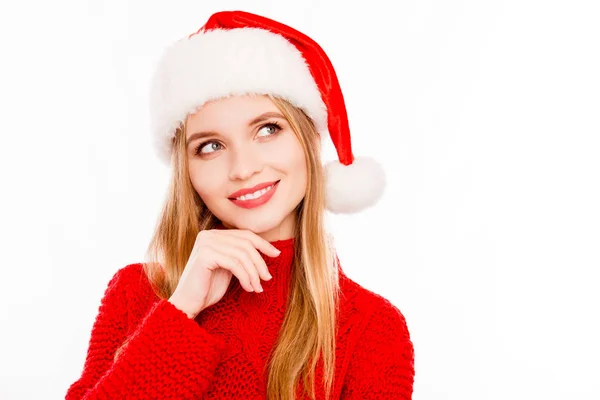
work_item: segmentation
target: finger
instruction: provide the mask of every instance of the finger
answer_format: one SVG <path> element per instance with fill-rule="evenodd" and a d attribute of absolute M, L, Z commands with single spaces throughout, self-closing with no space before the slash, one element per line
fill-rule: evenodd
<path fill-rule="evenodd" d="M 257 292 L 262 292 L 263 290 L 260 282 L 259 271 L 249 254 L 241 247 L 239 243 L 235 241 L 231 242 L 225 240 L 218 245 L 223 246 L 220 251 L 238 260 L 246 270 L 249 276 L 252 285 Z"/>
<path fill-rule="evenodd" d="M 264 254 L 274 257 L 278 256 L 282 252 L 274 246 L 268 241 L 264 239 L 255 233 L 249 230 L 244 230 L 233 229 L 229 230 L 223 231 L 235 236 L 244 238 L 250 241 L 253 246 Z"/>
<path fill-rule="evenodd" d="M 273 278 L 270 272 L 266 263 L 257 250 L 249 240 L 243 239 L 240 244 L 245 251 L 251 259 L 256 267 L 259 273 L 264 280 L 269 280 Z"/>
<path fill-rule="evenodd" d="M 222 238 L 226 241 L 225 245 L 229 248 L 233 248 L 237 249 L 236 255 L 240 258 L 248 259 L 248 262 L 253 264 L 261 278 L 265 280 L 270 280 L 272 277 L 265 262 L 257 250 L 249 240 L 238 236 L 225 236 Z M 260 284 L 260 279 L 257 283 Z"/>
<path fill-rule="evenodd" d="M 210 250 L 212 259 L 215 260 L 211 263 L 213 268 L 220 267 L 231 271 L 233 275 L 237 277 L 240 283 L 245 290 L 252 292 L 255 290 L 251 282 L 250 276 L 247 270 L 238 259 L 228 254 L 224 253 L 219 249 L 211 246 Z"/>

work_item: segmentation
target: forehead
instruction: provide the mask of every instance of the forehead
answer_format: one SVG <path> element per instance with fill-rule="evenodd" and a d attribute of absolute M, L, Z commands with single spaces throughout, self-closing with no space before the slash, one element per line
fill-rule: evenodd
<path fill-rule="evenodd" d="M 216 130 L 220 127 L 233 127 L 247 124 L 251 120 L 257 116 L 266 112 L 281 112 L 268 96 L 264 95 L 242 95 L 240 96 L 232 96 L 207 102 L 193 114 L 188 115 L 187 120 L 187 135 L 202 130 Z"/>

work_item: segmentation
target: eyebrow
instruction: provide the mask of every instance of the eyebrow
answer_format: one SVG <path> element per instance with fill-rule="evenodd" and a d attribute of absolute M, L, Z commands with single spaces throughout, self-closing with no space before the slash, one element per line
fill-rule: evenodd
<path fill-rule="evenodd" d="M 285 119 L 283 115 L 277 112 L 266 112 L 254 118 L 248 122 L 248 127 L 251 127 L 270 118 L 274 118 Z M 192 141 L 205 137 L 210 136 L 218 136 L 218 133 L 213 131 L 205 131 L 201 132 L 197 132 L 190 135 L 186 142 L 186 149 Z"/>

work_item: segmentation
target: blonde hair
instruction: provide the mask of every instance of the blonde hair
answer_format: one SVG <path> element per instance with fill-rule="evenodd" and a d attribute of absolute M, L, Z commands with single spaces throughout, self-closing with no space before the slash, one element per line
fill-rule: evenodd
<path fill-rule="evenodd" d="M 267 399 L 292 400 L 296 398 L 296 390 L 300 380 L 304 383 L 303 390 L 310 398 L 315 399 L 315 369 L 320 356 L 323 363 L 323 382 L 326 398 L 330 397 L 334 382 L 336 337 L 336 312 L 339 299 L 339 279 L 336 261 L 328 235 L 325 229 L 325 207 L 324 178 L 320 152 L 320 138 L 310 118 L 302 111 L 281 98 L 269 95 L 269 97 L 285 116 L 304 149 L 307 165 L 307 185 L 305 197 L 296 210 L 295 253 L 292 267 L 290 289 L 286 312 L 279 335 L 267 364 Z M 173 172 L 163 209 L 147 251 L 144 270 L 158 297 L 168 299 L 176 288 L 192 250 L 199 231 L 214 228 L 219 221 L 203 203 L 190 181 L 185 143 L 186 135 L 184 122 L 174 137 Z"/>

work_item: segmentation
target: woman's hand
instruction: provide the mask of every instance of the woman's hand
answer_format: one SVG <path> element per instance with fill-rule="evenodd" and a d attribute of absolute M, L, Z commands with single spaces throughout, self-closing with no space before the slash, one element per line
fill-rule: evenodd
<path fill-rule="evenodd" d="M 281 252 L 267 241 L 251 231 L 231 229 L 221 230 L 216 229 L 199 231 L 194 246 L 184 270 L 176 288 L 168 301 L 184 312 L 193 319 L 204 309 L 216 303 L 222 299 L 228 288 L 233 274 L 237 277 L 244 289 L 250 291 L 263 292 L 260 279 L 268 280 L 272 278 L 265 263 L 258 251 L 275 258 Z"/>

